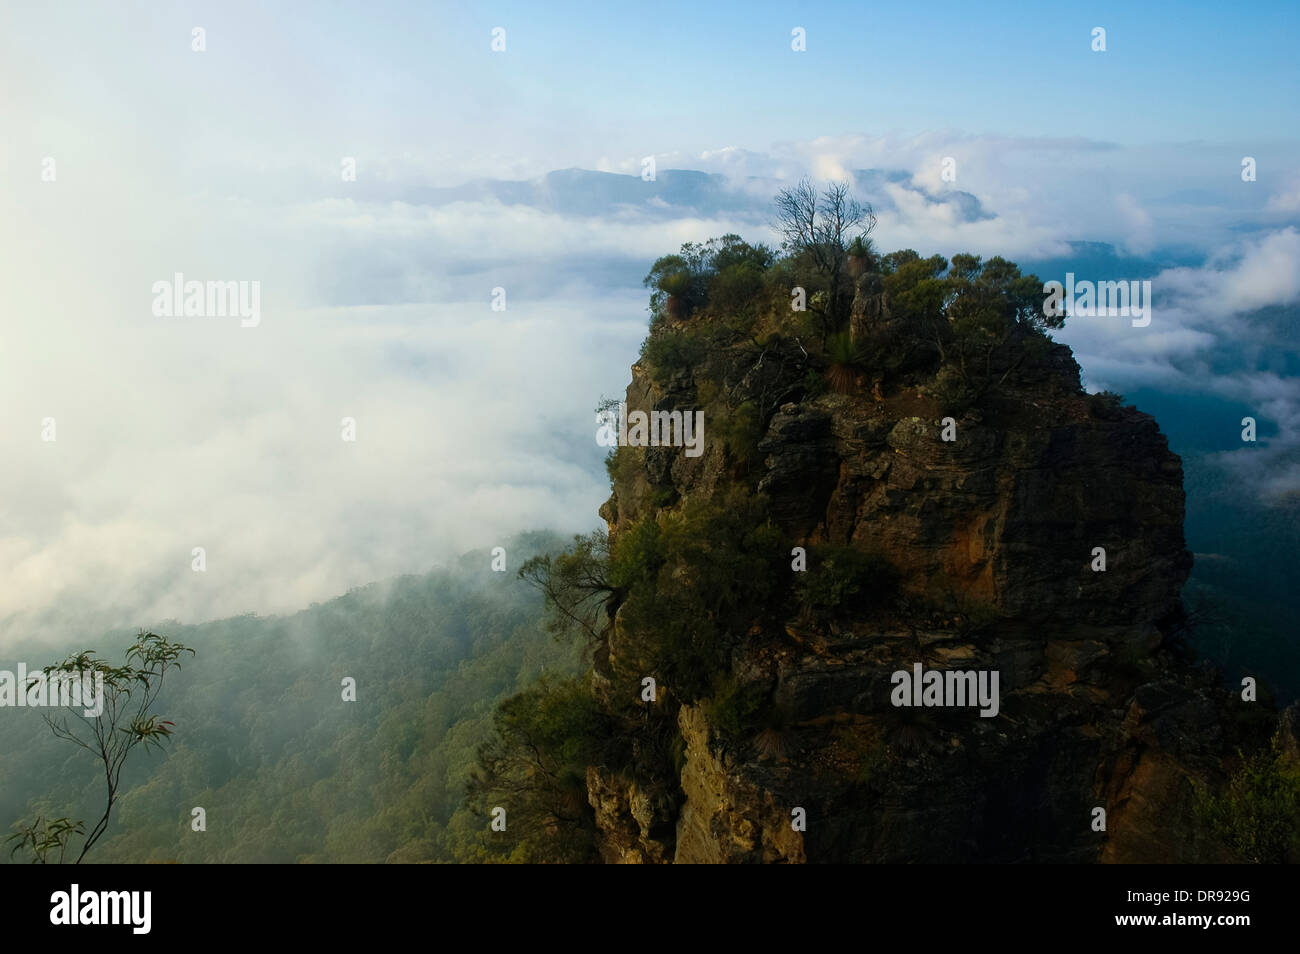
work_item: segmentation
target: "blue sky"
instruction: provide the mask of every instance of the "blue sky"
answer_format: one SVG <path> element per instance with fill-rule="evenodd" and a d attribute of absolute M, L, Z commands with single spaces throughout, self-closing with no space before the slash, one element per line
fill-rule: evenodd
<path fill-rule="evenodd" d="M 168 107 L 161 121 L 178 133 L 198 126 L 246 126 L 261 142 L 290 147 L 360 144 L 392 151 L 445 149 L 557 168 L 593 165 L 597 157 L 714 150 L 728 144 L 762 149 L 774 142 L 829 136 L 955 130 L 1013 137 L 1078 137 L 1122 144 L 1243 142 L 1258 150 L 1295 137 L 1295 105 L 1300 95 L 1294 52 L 1300 6 L 1266 1 L 1238 11 L 1204 3 L 898 4 L 837 3 L 447 4 L 406 3 L 290 5 L 241 3 L 82 5 L 6 5 L 8 42 L 29 54 L 28 83 L 73 88 L 85 103 L 128 112 L 133 93 L 145 94 Z M 188 30 L 196 24 L 208 30 L 208 52 L 201 62 L 188 55 Z M 57 76 L 42 65 L 41 33 L 61 52 Z M 505 55 L 489 51 L 490 30 L 499 25 L 508 31 Z M 807 29 L 807 52 L 790 50 L 791 28 Z M 1091 51 L 1091 29 L 1106 28 L 1107 52 Z"/>
<path fill-rule="evenodd" d="M 937 4 L 796 3 L 482 5 L 472 21 L 453 20 L 457 40 L 468 40 L 457 61 L 473 77 L 473 37 L 496 25 L 507 26 L 519 58 L 500 81 L 531 104 L 581 104 L 600 125 L 671 129 L 686 148 L 705 148 L 719 140 L 754 142 L 774 137 L 804 138 L 853 132 L 963 128 L 1015 136 L 1078 135 L 1133 144 L 1277 136 L 1280 118 L 1293 114 L 1300 87 L 1293 61 L 1298 12 L 1294 3 L 1260 3 L 1238 11 L 1206 3 Z M 1091 30 L 1099 25 L 1107 30 L 1107 52 L 1091 51 Z M 791 28 L 807 30 L 807 52 L 790 51 Z M 425 16 L 425 28 L 437 32 L 438 17 Z"/>
<path fill-rule="evenodd" d="M 1002 256 L 1087 278 L 1151 278 L 1157 307 L 1149 329 L 1079 322 L 1065 328 L 1090 387 L 1184 395 L 1223 410 L 1223 428 L 1254 408 L 1269 445 L 1241 471 L 1242 486 L 1268 500 L 1300 493 L 1300 385 L 1291 373 L 1300 289 L 1300 137 L 1295 124 L 1297 4 L 1259 3 L 1239 12 L 1203 4 L 713 4 L 141 3 L 6 3 L 0 10 L 0 220 L 0 286 L 7 290 L 0 330 L 0 573 L 0 634 L 61 613 L 69 627 L 287 610 L 540 526 L 587 530 L 608 488 L 591 427 L 596 400 L 621 393 L 646 327 L 644 272 L 657 256 L 728 231 L 771 242 L 771 195 L 797 177 L 851 178 L 881 216 L 875 237 L 883 247 Z M 264 318 L 255 330 L 217 322 L 167 322 L 150 314 L 151 285 L 180 271 L 193 278 L 261 282 Z M 361 439 L 340 446 L 341 416 L 356 415 Z M 208 574 L 189 572 L 192 546 L 208 547 Z M 45 416 L 59 419 L 57 445 L 36 439 Z M 509 310 L 494 314 L 487 303 L 494 287 L 508 288 Z M 643 157 L 654 155 L 660 179 L 641 183 Z M 1241 157 L 1257 159 L 1258 181 L 1241 181 Z M 790 50 L 792 28 L 807 30 L 807 52 Z M 1106 28 L 1107 52 L 1090 50 L 1095 26 Z M 506 28 L 506 52 L 490 51 L 495 26 Z M 343 157 L 357 160 L 356 182 L 340 178 Z M 956 159 L 956 182 L 941 178 L 943 157 Z M 206 50 L 192 50 L 193 28 L 205 29 Z"/>
<path fill-rule="evenodd" d="M 341 77 L 358 64 L 361 84 L 392 85 L 401 108 L 415 103 L 420 78 L 439 80 L 440 89 L 423 92 L 474 103 L 507 116 L 531 116 L 563 121 L 576 140 L 629 134 L 673 138 L 661 149 L 708 149 L 719 141 L 748 143 L 849 133 L 963 128 L 1013 136 L 1083 136 L 1132 144 L 1245 138 L 1278 139 L 1293 132 L 1283 122 L 1300 96 L 1293 51 L 1300 11 L 1294 3 L 1264 2 L 1236 11 L 1211 3 L 946 3 L 904 4 L 747 2 L 624 4 L 474 4 L 470 14 L 445 5 L 413 3 L 390 6 L 385 23 L 338 30 L 352 15 L 346 4 L 311 19 L 305 46 L 339 58 Z M 496 25 L 507 29 L 508 52 L 483 69 L 488 33 Z M 1099 25 L 1107 30 L 1107 52 L 1091 51 L 1091 30 Z M 791 52 L 791 29 L 807 30 L 807 52 Z M 372 75 L 374 53 L 387 69 Z"/>

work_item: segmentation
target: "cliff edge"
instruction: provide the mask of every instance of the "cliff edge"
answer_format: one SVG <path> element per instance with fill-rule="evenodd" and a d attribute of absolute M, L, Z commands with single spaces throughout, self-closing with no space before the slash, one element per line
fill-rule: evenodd
<path fill-rule="evenodd" d="M 689 515 L 710 507 L 714 522 L 753 512 L 753 530 L 777 554 L 778 596 L 740 594 L 740 610 L 696 610 L 710 640 L 690 661 L 714 670 L 695 687 L 674 676 L 666 653 L 698 649 L 695 632 L 668 633 L 622 589 L 595 659 L 596 692 L 610 711 L 636 709 L 627 698 L 652 678 L 654 697 L 633 699 L 646 713 L 627 721 L 637 755 L 626 767 L 591 766 L 586 781 L 606 862 L 1154 862 L 1227 860 L 1196 818 L 1197 785 L 1222 785 L 1237 747 L 1269 737 L 1275 716 L 1227 691 L 1180 647 L 1188 621 L 1179 596 L 1193 562 L 1184 542 L 1182 467 L 1152 418 L 1107 396 L 1085 394 L 1070 349 L 1045 339 L 989 354 L 982 393 L 954 393 L 942 369 L 953 360 L 942 336 L 907 334 L 875 275 L 860 275 L 854 288 L 851 335 L 838 356 L 797 334 L 702 333 L 707 319 L 668 316 L 649 339 L 679 343 L 646 352 L 690 357 L 638 362 L 626 393 L 624 417 L 698 413 L 704 435 L 693 455 L 684 446 L 620 446 L 611 464 L 612 494 L 603 508 L 617 565 L 650 531 L 659 541 L 658 580 L 687 581 L 740 559 L 730 543 L 748 529 L 711 539 Z M 897 704 L 929 671 L 997 675 L 996 713 L 971 704 Z M 662 544 L 672 525 L 699 554 L 676 562 Z"/>

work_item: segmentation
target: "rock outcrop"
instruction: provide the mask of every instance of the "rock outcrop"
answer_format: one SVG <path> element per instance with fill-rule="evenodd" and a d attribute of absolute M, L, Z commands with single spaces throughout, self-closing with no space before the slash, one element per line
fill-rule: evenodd
<path fill-rule="evenodd" d="M 1219 860 L 1195 822 L 1194 786 L 1223 779 L 1225 761 L 1242 742 L 1267 736 L 1269 717 L 1220 687 L 1214 673 L 1185 659 L 1176 642 L 1184 618 L 1179 594 L 1193 562 L 1184 544 L 1182 468 L 1152 418 L 1132 408 L 1104 407 L 1083 392 L 1070 350 L 1060 345 L 970 409 L 952 413 L 915 380 L 813 396 L 797 386 L 799 341 L 718 349 L 697 367 L 659 384 L 638 364 L 627 392 L 628 410 L 703 408 L 712 431 L 696 459 L 673 447 L 646 448 L 641 466 L 618 477 L 602 513 L 615 540 L 638 518 L 744 481 L 766 499 L 790 549 L 835 545 L 883 555 L 898 569 L 901 600 L 893 612 L 848 621 L 795 619 L 753 632 L 729 653 L 732 677 L 766 687 L 783 723 L 739 738 L 724 738 L 699 700 L 684 700 L 676 712 L 681 765 L 650 778 L 593 766 L 587 777 L 604 859 L 611 862 L 915 862 L 972 861 L 1095 862 Z M 993 718 L 968 707 L 904 708 L 891 704 L 892 674 L 924 669 L 998 672 L 1001 705 Z M 756 406 L 764 424 L 755 449 L 743 463 L 716 424 L 744 400 Z M 640 673 L 620 673 L 617 625 L 596 665 L 599 684 L 609 687 Z M 871 334 L 888 316 L 880 301 L 861 301 L 854 306 L 855 334 Z"/>

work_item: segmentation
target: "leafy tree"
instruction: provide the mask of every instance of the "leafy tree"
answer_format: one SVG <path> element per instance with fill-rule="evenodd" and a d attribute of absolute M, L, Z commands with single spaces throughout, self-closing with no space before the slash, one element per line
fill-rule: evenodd
<path fill-rule="evenodd" d="M 1047 330 L 1062 327 L 1064 318 L 1046 316 L 1042 307 L 1041 281 L 1034 275 L 1022 276 L 1016 264 L 996 256 L 983 263 L 975 255 L 955 255 L 947 279 L 946 317 L 953 333 L 951 347 L 945 349 L 942 336 L 936 337 L 943 360 L 954 362 L 964 383 L 978 395 L 1000 384 L 1028 359 L 1039 358 L 1047 350 Z"/>
<path fill-rule="evenodd" d="M 880 257 L 880 266 L 882 274 L 892 274 L 905 264 L 920 260 L 919 254 L 914 249 L 902 249 L 885 254 Z"/>
<path fill-rule="evenodd" d="M 770 614 L 785 595 L 782 533 L 768 519 L 766 499 L 749 494 L 743 487 L 733 487 L 715 499 L 690 499 L 678 510 L 647 517 L 621 534 L 614 551 L 615 580 L 627 587 L 619 619 L 626 634 L 624 669 L 653 674 L 679 699 L 690 703 L 709 694 L 710 674 L 718 670 L 732 646 L 748 632 L 756 619 Z"/>
<path fill-rule="evenodd" d="M 719 271 L 710 284 L 708 304 L 712 310 L 721 315 L 739 315 L 751 306 L 764 290 L 763 270 L 749 262 L 737 262 Z"/>
<path fill-rule="evenodd" d="M 917 329 L 916 333 L 933 335 L 936 324 L 945 321 L 945 305 L 951 300 L 951 290 L 941 277 L 948 265 L 947 260 L 938 255 L 923 259 L 910 249 L 886 256 L 890 266 L 883 280 L 883 287 L 889 299 L 892 315 L 906 321 Z"/>
<path fill-rule="evenodd" d="M 710 239 L 701 245 L 687 243 L 685 248 L 693 251 L 698 250 L 699 257 L 705 264 L 706 269 L 716 275 L 735 267 L 747 267 L 762 273 L 771 267 L 775 260 L 775 252 L 764 244 L 751 245 L 734 233 L 729 233 L 717 238 Z"/>
<path fill-rule="evenodd" d="M 684 255 L 674 254 L 661 257 L 655 261 L 643 282 L 646 286 L 654 288 L 650 306 L 653 314 L 667 314 L 673 318 L 684 318 L 705 301 L 706 292 L 705 278 Z"/>
<path fill-rule="evenodd" d="M 661 322 L 660 327 L 654 329 L 643 344 L 642 357 L 657 383 L 664 385 L 676 375 L 691 372 L 705 357 L 709 348 L 709 342 L 701 329 L 693 327 L 664 327 Z"/>
<path fill-rule="evenodd" d="M 1126 398 L 1121 394 L 1107 390 L 1088 395 L 1089 407 L 1092 414 L 1104 420 L 1117 420 L 1122 416 Z"/>
<path fill-rule="evenodd" d="M 56 863 L 63 864 L 73 836 L 85 836 L 84 823 L 64 817 L 48 820 L 38 817 L 33 824 L 21 826 L 19 831 L 7 839 L 16 843 L 10 854 L 15 854 L 20 850 L 26 848 L 32 855 L 32 863 L 44 864 L 49 862 L 49 853 L 57 851 Z"/>
<path fill-rule="evenodd" d="M 970 404 L 1006 380 L 1016 369 L 1041 358 L 1048 348 L 1048 330 L 1060 327 L 1064 319 L 1043 314 L 1041 283 L 1035 275 L 1022 275 L 1015 264 L 997 256 L 985 262 L 970 253 L 957 253 L 949 262 L 939 255 L 923 258 L 908 248 L 881 257 L 882 287 L 894 325 L 890 328 L 896 339 L 884 344 L 891 353 L 884 356 L 885 371 L 900 363 L 899 356 L 908 354 L 907 367 L 932 366 L 936 357 L 939 365 L 928 390 L 952 411 Z"/>
<path fill-rule="evenodd" d="M 585 536 L 576 534 L 572 547 L 558 555 L 540 554 L 526 560 L 517 574 L 543 592 L 546 608 L 552 612 L 547 623 L 547 629 L 558 637 L 577 631 L 593 644 L 600 640 L 606 620 L 605 609 L 610 599 L 620 593 L 620 588 L 611 582 L 609 537 L 607 532 L 594 531 Z"/>
<path fill-rule="evenodd" d="M 761 290 L 763 273 L 772 265 L 775 258 L 773 251 L 764 245 L 750 245 L 733 232 L 703 243 L 686 242 L 678 253 L 661 257 L 654 262 L 643 283 L 654 289 L 650 302 L 651 314 L 657 316 L 665 314 L 677 319 L 688 317 L 706 304 L 728 309 L 744 305 Z"/>
<path fill-rule="evenodd" d="M 483 824 L 476 843 L 491 859 L 523 862 L 577 863 L 595 860 L 595 817 L 586 797 L 586 767 L 597 758 L 596 741 L 608 735 L 587 678 L 557 680 L 545 677 L 534 686 L 499 705 L 494 717 L 495 735 L 481 746 L 478 753 L 479 768 L 470 778 L 466 803 Z M 487 830 L 493 808 L 506 809 L 506 828 L 502 833 Z"/>
<path fill-rule="evenodd" d="M 31 854 L 33 863 L 46 863 L 56 848 L 61 863 L 73 836 L 85 836 L 74 863 L 80 863 L 104 834 L 120 795 L 121 775 L 127 758 L 138 745 L 161 748 L 172 733 L 175 724 L 151 712 L 168 671 L 181 669 L 179 658 L 185 653 L 194 654 L 194 650 L 155 634 L 141 632 L 135 643 L 127 649 L 125 666 L 113 667 L 90 651 L 67 657 L 63 662 L 44 668 L 43 675 L 32 677 L 34 681 L 48 678 L 87 680 L 92 685 L 102 680 L 102 713 L 87 716 L 84 709 L 72 708 L 59 715 L 44 715 L 56 738 L 69 741 L 92 753 L 103 767 L 106 790 L 105 810 L 87 835 L 83 822 L 64 817 L 45 822 L 39 818 L 31 825 L 20 825 L 18 831 L 7 839 L 16 843 L 11 854 L 25 847 Z M 68 722 L 68 712 L 80 722 L 80 726 Z"/>

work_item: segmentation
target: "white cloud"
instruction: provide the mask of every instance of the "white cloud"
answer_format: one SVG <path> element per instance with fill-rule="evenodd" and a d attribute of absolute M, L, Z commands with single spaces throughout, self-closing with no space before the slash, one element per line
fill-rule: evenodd
<path fill-rule="evenodd" d="M 1253 321 L 1261 309 L 1294 307 L 1300 303 L 1300 230 L 1287 228 L 1221 248 L 1204 267 L 1168 269 L 1150 279 L 1156 299 L 1151 325 L 1138 329 L 1122 319 L 1074 319 L 1057 336 L 1072 346 L 1092 388 L 1124 391 L 1132 387 L 1153 387 L 1175 392 L 1207 392 L 1244 405 L 1270 435 L 1254 447 L 1216 456 L 1222 465 L 1233 469 L 1244 486 L 1254 487 L 1268 501 L 1300 491 L 1300 472 L 1294 459 L 1300 451 L 1300 380 L 1254 367 L 1250 355 L 1278 344 L 1293 351 L 1293 340 L 1287 330 Z"/>
<path fill-rule="evenodd" d="M 572 164 L 569 154 L 514 154 L 500 142 L 416 141 L 376 135 L 342 143 L 319 136 L 332 119 L 277 139 L 273 114 L 240 118 L 238 102 L 215 120 L 174 91 L 144 89 L 155 68 L 130 70 L 130 100 L 97 92 L 90 107 L 77 107 L 81 78 L 50 77 L 48 91 L 26 80 L 44 73 L 29 61 L 6 69 L 23 95 L 7 113 L 0 154 L 9 187 L 0 193 L 0 283 L 6 290 L 6 338 L 0 356 L 0 500 L 0 565 L 7 573 L 0 614 L 22 629 L 53 609 L 67 625 L 143 625 L 170 616 L 191 620 L 239 612 L 287 610 L 542 524 L 575 530 L 591 526 L 606 489 L 590 411 L 598 397 L 619 395 L 645 329 L 644 292 L 636 282 L 652 260 L 686 242 L 732 231 L 773 241 L 760 213 L 778 182 L 878 169 L 905 173 L 883 187 L 878 236 L 883 247 L 1023 257 L 1058 254 L 1067 238 L 1221 245 L 1225 228 L 1253 221 L 1246 210 L 1232 220 L 1167 221 L 1157 201 L 1173 154 L 1190 182 L 1214 182 L 1215 158 L 1198 167 L 1175 149 L 1150 154 L 1081 139 L 1014 139 L 941 131 L 910 137 L 861 135 L 656 154 L 657 167 L 718 171 L 754 201 L 738 213 L 706 208 L 666 219 L 664 202 L 578 217 L 494 200 L 423 204 L 405 193 L 482 178 L 528 179 Z M 1086 368 L 1107 376 L 1175 380 L 1225 334 L 1242 334 L 1241 310 L 1297 298 L 1297 232 L 1285 228 L 1239 245 L 1237 258 L 1156 277 L 1161 309 L 1149 330 L 1073 328 Z M 151 283 L 180 271 L 192 278 L 261 281 L 263 324 L 155 318 L 149 312 Z M 927 199 L 953 188 L 972 193 L 995 217 L 966 222 L 955 204 Z M 591 160 L 598 168 L 639 176 L 641 158 L 613 145 Z M 1283 414 L 1296 395 L 1275 381 L 1254 392 L 1267 413 Z M 624 288 L 601 287 L 608 260 L 639 268 Z M 350 194 L 339 183 L 339 157 L 357 153 L 361 180 Z M 37 159 L 48 149 L 58 154 L 59 181 L 41 184 Z M 487 296 L 497 283 L 508 287 L 509 311 L 492 313 Z M 339 440 L 339 418 L 357 417 L 358 443 Z M 208 549 L 207 574 L 189 570 L 194 545 Z M 168 62 L 175 73 L 198 64 L 183 47 Z M 57 418 L 58 442 L 40 442 L 40 421 Z M 957 182 L 941 182 L 939 160 L 957 158 Z M 1095 200 L 1099 189 L 1126 196 L 1119 207 Z M 153 135 L 137 115 L 170 118 Z"/>
<path fill-rule="evenodd" d="M 1295 214 L 1300 212 L 1300 179 L 1295 179 L 1286 188 L 1271 195 L 1266 203 L 1265 209 L 1272 212 Z"/>

